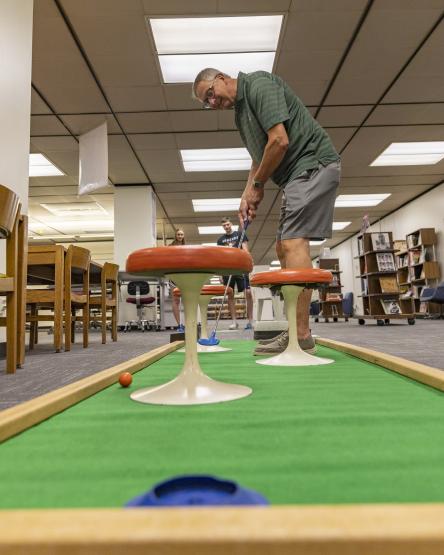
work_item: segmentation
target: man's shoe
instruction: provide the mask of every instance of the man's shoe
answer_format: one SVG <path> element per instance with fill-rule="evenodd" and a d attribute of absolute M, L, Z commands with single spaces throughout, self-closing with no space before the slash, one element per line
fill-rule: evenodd
<path fill-rule="evenodd" d="M 288 332 L 284 332 L 281 334 L 271 343 L 264 345 L 259 344 L 256 348 L 253 353 L 255 356 L 266 355 L 273 355 L 282 353 L 286 349 L 288 345 Z M 309 354 L 315 354 L 316 350 L 316 345 L 314 340 L 311 335 L 305 339 L 298 339 L 299 345 L 303 351 Z"/>
<path fill-rule="evenodd" d="M 243 329 L 248 330 L 252 330 L 253 328 L 252 324 L 250 323 L 252 322 L 248 322 L 245 326 L 245 328 Z"/>
<path fill-rule="evenodd" d="M 230 330 L 234 330 L 238 329 L 239 326 L 237 322 L 233 322 L 229 327 L 228 329 Z"/>
<path fill-rule="evenodd" d="M 316 350 L 316 345 L 314 340 L 312 336 L 311 335 L 304 339 L 298 339 L 299 345 L 303 351 L 309 354 L 315 354 Z"/>
<path fill-rule="evenodd" d="M 268 339 L 259 340 L 258 343 L 260 345 L 267 345 L 274 342 L 275 341 L 282 336 L 288 336 L 288 331 L 286 330 L 273 337 Z"/>
<path fill-rule="evenodd" d="M 288 333 L 286 332 L 281 334 L 272 342 L 265 345 L 260 344 L 254 349 L 253 355 L 257 356 L 264 355 L 273 355 L 282 353 L 286 349 L 288 345 Z"/>

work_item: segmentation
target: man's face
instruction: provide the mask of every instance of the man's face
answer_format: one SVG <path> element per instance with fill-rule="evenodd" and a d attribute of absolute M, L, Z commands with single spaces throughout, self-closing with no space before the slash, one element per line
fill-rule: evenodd
<path fill-rule="evenodd" d="M 232 226 L 231 222 L 224 222 L 222 225 L 223 228 L 226 234 L 229 235 L 232 233 Z"/>
<path fill-rule="evenodd" d="M 196 95 L 206 108 L 213 109 L 229 109 L 233 107 L 236 100 L 229 94 L 226 81 L 223 75 L 218 75 L 213 81 L 201 81 L 196 88 Z"/>

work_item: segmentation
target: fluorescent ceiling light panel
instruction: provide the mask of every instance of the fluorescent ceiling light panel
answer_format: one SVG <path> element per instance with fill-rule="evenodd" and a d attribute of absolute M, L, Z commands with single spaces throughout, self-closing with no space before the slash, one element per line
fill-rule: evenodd
<path fill-rule="evenodd" d="M 335 207 L 339 208 L 346 207 L 362 207 L 375 206 L 379 204 L 391 195 L 391 193 L 381 194 L 369 194 L 339 195 L 336 199 L 335 203 Z"/>
<path fill-rule="evenodd" d="M 444 141 L 425 141 L 423 142 L 415 142 L 393 143 L 369 165 L 374 166 L 389 166 L 412 165 L 430 165 L 435 164 L 444 158 Z"/>
<path fill-rule="evenodd" d="M 347 226 L 351 224 L 351 222 L 333 222 L 333 226 L 332 227 L 333 231 L 337 231 L 345 229 Z"/>
<path fill-rule="evenodd" d="M 223 199 L 220 198 L 216 199 L 192 199 L 193 208 L 195 212 L 202 212 L 225 211 L 237 211 L 240 204 L 241 198 L 225 198 Z"/>
<path fill-rule="evenodd" d="M 157 52 L 160 55 L 166 54 L 193 53 L 252 52 L 275 51 L 277 47 L 283 16 L 278 14 L 270 16 L 215 17 L 204 18 L 166 18 L 149 20 L 151 25 Z"/>
<path fill-rule="evenodd" d="M 275 55 L 275 52 L 250 52 L 246 53 L 227 53 L 168 55 L 159 56 L 159 61 L 162 73 L 163 79 L 166 84 L 179 83 L 192 83 L 199 72 L 206 67 L 214 67 L 219 68 L 226 74 L 236 77 L 240 71 L 247 73 L 262 70 L 272 72 Z"/>
<path fill-rule="evenodd" d="M 218 246 L 216 242 L 215 244 L 214 242 L 212 243 L 201 243 L 202 246 Z"/>
<path fill-rule="evenodd" d="M 216 234 L 223 235 L 224 231 L 221 225 L 217 226 L 198 226 L 198 231 L 200 235 L 214 235 Z M 237 225 L 232 225 L 232 229 L 233 231 L 237 231 L 239 226 Z"/>
<path fill-rule="evenodd" d="M 29 177 L 48 176 L 55 176 L 66 175 L 60 170 L 51 162 L 43 155 L 39 153 L 34 153 L 29 155 Z"/>
<path fill-rule="evenodd" d="M 94 216 L 99 216 L 107 213 L 105 209 L 101 205 L 96 202 L 90 203 L 77 203 L 69 203 L 59 204 L 55 203 L 39 204 L 54 215 L 59 217 Z"/>
<path fill-rule="evenodd" d="M 274 265 L 279 266 L 280 266 L 280 262 L 279 260 L 275 260 L 270 263 L 270 264 L 274 266 Z"/>
<path fill-rule="evenodd" d="M 317 240 L 311 241 L 309 242 L 310 246 L 315 246 L 320 245 L 326 242 L 326 239 L 322 240 Z"/>
<path fill-rule="evenodd" d="M 180 150 L 182 160 L 185 171 L 189 172 L 194 171 L 220 171 L 249 170 L 251 167 L 251 158 L 248 152 L 245 148 L 227 148 L 225 149 L 202 149 Z"/>

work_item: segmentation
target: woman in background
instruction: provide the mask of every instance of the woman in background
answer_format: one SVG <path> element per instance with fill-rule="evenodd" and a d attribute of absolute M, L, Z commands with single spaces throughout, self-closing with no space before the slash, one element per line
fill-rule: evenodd
<path fill-rule="evenodd" d="M 171 286 L 172 308 L 173 314 L 177 323 L 178 331 L 184 331 L 184 326 L 181 325 L 180 320 L 180 297 L 174 296 L 172 292 L 175 285 L 172 281 Z M 181 246 L 186 244 L 185 239 L 185 235 L 183 229 L 178 228 L 175 232 L 175 239 L 171 242 L 169 246 Z"/>

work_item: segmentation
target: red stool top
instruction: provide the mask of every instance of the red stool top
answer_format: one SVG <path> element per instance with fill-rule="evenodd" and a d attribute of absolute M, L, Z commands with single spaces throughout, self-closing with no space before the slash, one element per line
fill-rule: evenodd
<path fill-rule="evenodd" d="M 305 269 L 286 269 L 274 270 L 253 274 L 250 278 L 250 285 L 257 287 L 266 287 L 280 285 L 301 285 L 313 287 L 318 285 L 330 283 L 333 279 L 331 272 L 327 270 L 312 268 L 307 268 Z"/>
<path fill-rule="evenodd" d="M 225 286 L 221 285 L 204 285 L 200 291 L 200 295 L 214 295 L 212 296 L 224 295 L 225 291 Z M 179 288 L 173 288 L 173 295 L 181 297 L 181 292 Z M 231 294 L 234 290 L 229 286 L 226 293 Z"/>
<path fill-rule="evenodd" d="M 126 262 L 126 271 L 133 274 L 142 274 L 152 276 L 161 276 L 176 273 L 207 273 L 221 275 L 239 274 L 252 272 L 253 262 L 250 254 L 244 250 L 236 248 L 218 246 L 187 245 L 183 246 L 154 247 L 137 250 L 129 255 Z"/>

